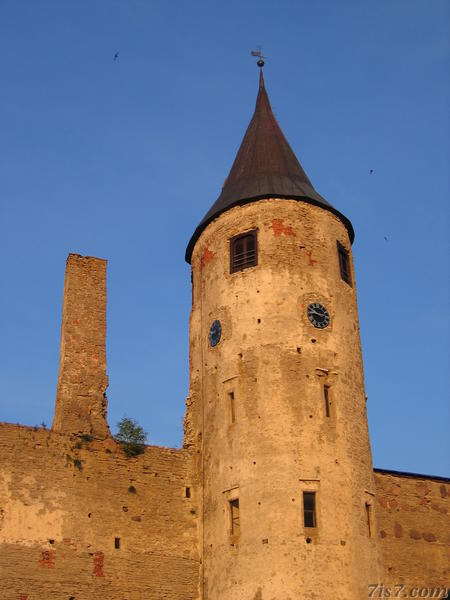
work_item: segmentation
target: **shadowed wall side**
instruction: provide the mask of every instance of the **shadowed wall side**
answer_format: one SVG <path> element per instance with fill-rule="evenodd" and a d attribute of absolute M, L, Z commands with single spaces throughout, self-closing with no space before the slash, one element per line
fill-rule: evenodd
<path fill-rule="evenodd" d="M 377 494 L 376 510 L 380 532 L 380 546 L 383 553 L 385 568 L 385 583 L 392 585 L 402 583 L 412 586 L 434 588 L 447 587 L 449 579 L 450 537 L 449 502 L 450 494 L 450 480 L 445 478 L 380 470 L 375 469 L 375 478 Z"/>
<path fill-rule="evenodd" d="M 102 438 L 110 435 L 107 420 L 107 402 L 105 393 L 108 386 L 108 378 L 106 372 L 106 273 L 107 261 L 98 258 L 69 254 L 66 265 L 62 318 L 60 363 L 53 430 L 64 433 L 83 433 Z"/>

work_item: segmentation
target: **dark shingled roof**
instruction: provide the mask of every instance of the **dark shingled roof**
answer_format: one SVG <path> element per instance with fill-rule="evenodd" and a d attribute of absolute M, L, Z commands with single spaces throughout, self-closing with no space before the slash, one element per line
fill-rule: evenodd
<path fill-rule="evenodd" d="M 187 246 L 185 258 L 190 263 L 194 246 L 198 238 L 209 223 L 231 207 L 262 199 L 275 198 L 299 200 L 325 208 L 336 215 L 346 225 L 351 243 L 355 237 L 351 222 L 331 205 L 315 190 L 288 143 L 273 114 L 264 83 L 262 71 L 260 71 L 259 90 L 254 114 L 246 132 L 228 177 L 225 182 L 219 197 L 196 229 Z"/>

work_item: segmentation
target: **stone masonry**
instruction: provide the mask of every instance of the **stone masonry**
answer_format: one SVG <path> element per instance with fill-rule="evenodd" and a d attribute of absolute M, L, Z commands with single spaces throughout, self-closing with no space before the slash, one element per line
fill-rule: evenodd
<path fill-rule="evenodd" d="M 347 230 L 335 215 L 318 207 L 292 200 L 266 199 L 231 208 L 204 229 L 192 252 L 193 300 L 190 328 L 191 374 L 189 420 L 203 463 L 203 565 L 204 593 L 206 598 L 236 600 L 252 597 L 320 600 L 324 589 L 332 589 L 340 599 L 361 600 L 370 582 L 382 580 L 383 568 L 374 509 L 375 488 L 368 432 L 355 283 L 350 285 L 341 279 L 337 250 L 337 240 L 351 252 Z M 258 264 L 230 275 L 229 240 L 240 232 L 257 230 Z M 321 302 L 331 313 L 331 326 L 317 330 L 309 321 L 305 312 L 310 302 Z M 303 491 L 317 494 L 317 527 L 307 529 L 302 522 Z M 230 531 L 229 502 L 239 500 L 240 535 L 234 544 Z M 218 318 L 222 328 L 220 344 L 212 348 L 207 335 L 211 325 Z M 327 417 L 323 397 L 326 384 L 333 409 Z M 368 532 L 366 504 L 372 512 L 372 530 Z M 234 419 L 230 418 L 230 393 L 233 397 Z"/>
<path fill-rule="evenodd" d="M 190 456 L 186 450 L 150 447 L 136 459 L 128 459 L 113 439 L 98 440 L 37 428 L 0 424 L 0 599 L 6 600 L 198 600 L 199 571 L 197 491 L 186 496 L 186 487 L 190 486 Z"/>
<path fill-rule="evenodd" d="M 180 449 L 146 446 L 141 455 L 130 458 L 111 436 L 107 422 L 106 323 L 106 260 L 71 253 L 67 260 L 63 302 L 59 373 L 53 430 L 0 423 L 0 600 L 329 600 L 363 600 L 367 598 L 446 598 L 449 557 L 449 479 L 372 469 L 352 248 L 354 232 L 351 222 L 316 191 L 285 138 L 272 111 L 261 71 L 255 112 L 219 197 L 203 218 L 187 245 L 186 258 L 192 269 L 193 301 L 190 322 L 190 388 L 186 403 L 184 444 Z"/>
<path fill-rule="evenodd" d="M 415 586 L 442 587 L 449 584 L 450 547 L 449 506 L 450 485 L 448 479 L 398 473 L 376 469 L 375 476 L 377 495 L 377 511 L 379 527 L 380 545 L 384 556 L 385 572 L 385 581 L 391 583 L 404 583 L 411 587 Z"/>
<path fill-rule="evenodd" d="M 194 360 L 191 384 L 193 396 L 187 399 L 184 448 L 176 449 L 148 446 L 142 455 L 129 459 L 112 438 L 85 433 L 85 421 L 75 420 L 76 432 L 50 430 L 0 423 L 0 600 L 204 600 L 219 597 L 205 590 L 204 559 L 211 570 L 211 547 L 204 550 L 203 481 L 213 476 L 202 469 L 201 434 L 199 440 L 197 426 L 196 364 Z M 378 545 L 383 555 L 384 570 L 373 583 L 398 584 L 443 590 L 448 581 L 449 531 L 448 504 L 450 489 L 449 480 L 376 470 L 374 494 L 375 521 L 378 525 L 378 533 L 371 543 Z M 248 581 L 256 594 L 239 596 L 246 600 L 285 600 L 282 563 L 289 566 L 296 556 L 287 554 L 285 549 L 296 544 L 302 534 L 300 493 L 303 486 L 314 486 L 326 494 L 326 504 L 321 506 L 320 520 L 326 519 L 326 505 L 334 503 L 334 497 L 313 474 L 305 471 L 311 480 L 296 483 L 289 498 L 290 507 L 279 504 L 281 478 L 269 479 L 263 468 L 253 500 L 274 511 L 280 510 L 277 520 L 284 532 L 283 519 L 297 516 L 297 523 L 290 526 L 285 544 L 273 525 L 268 529 L 258 516 L 261 507 L 242 516 L 243 538 L 255 537 L 255 544 L 273 554 L 270 574 L 262 569 L 257 580 Z M 104 289 L 105 261 L 70 255 L 65 290 L 74 271 L 87 299 L 95 297 L 94 290 Z M 312 570 L 318 564 L 327 572 L 326 560 L 335 552 L 348 550 L 348 538 L 341 537 L 345 543 L 329 550 L 320 531 L 300 564 Z M 244 443 L 232 451 L 243 476 L 249 481 L 269 455 L 256 456 L 254 447 Z M 227 516 L 219 514 L 215 525 L 207 515 L 207 529 L 214 531 L 213 546 L 222 545 L 225 554 L 231 552 L 233 561 L 240 555 L 239 543 L 228 538 Z M 232 388 L 236 391 L 237 428 L 249 417 L 256 417 L 258 408 L 249 396 L 248 417 L 243 413 L 244 386 L 255 386 L 250 372 L 237 387 L 233 378 L 225 382 L 224 395 Z M 335 421 L 322 426 L 313 399 L 324 375 L 316 373 L 310 383 L 312 397 L 305 409 L 316 421 L 318 440 L 330 435 L 335 438 L 340 429 Z M 73 324 L 72 306 L 80 322 L 88 322 L 91 304 L 85 299 L 85 316 L 77 304 L 69 303 L 66 295 L 63 320 Z M 262 592 L 264 581 L 279 577 L 279 592 L 268 596 Z M 285 364 L 287 376 L 301 357 L 294 347 L 291 361 Z M 217 430 L 219 444 L 232 442 L 231 426 L 227 425 L 224 440 Z M 84 365 L 93 365 L 93 382 L 98 371 L 97 361 L 89 360 L 85 351 Z M 330 578 L 329 588 L 338 600 L 348 600 L 348 596 L 340 595 Z M 247 351 L 243 359 L 250 369 L 255 361 Z M 313 598 L 300 590 L 292 600 Z M 89 341 L 88 348 L 98 356 L 99 346 Z M 326 454 L 334 449 L 321 446 L 314 451 Z M 205 500 L 216 511 L 208 489 Z M 92 274 L 99 268 L 103 279 L 102 283 Z M 85 366 L 79 389 L 89 374 Z M 268 404 L 268 418 L 277 419 Z M 303 470 L 303 459 L 300 453 L 298 466 Z M 259 551 L 243 560 L 256 559 Z M 344 477 L 336 489 L 347 485 Z M 63 338 L 71 329 L 63 326 Z M 288 219 L 283 219 L 284 228 L 290 226 Z M 292 565 L 286 575 L 296 573 Z M 60 402 L 71 397 L 58 395 Z M 313 254 L 306 261 L 317 260 Z M 279 547 L 275 555 L 271 547 Z M 227 579 L 227 570 L 221 577 Z"/>
<path fill-rule="evenodd" d="M 68 254 L 64 290 L 61 335 L 61 353 L 53 430 L 62 433 L 83 433 L 102 438 L 108 437 L 109 433 L 106 417 L 107 402 L 106 393 L 108 382 L 106 371 L 106 260 L 74 254 Z"/>

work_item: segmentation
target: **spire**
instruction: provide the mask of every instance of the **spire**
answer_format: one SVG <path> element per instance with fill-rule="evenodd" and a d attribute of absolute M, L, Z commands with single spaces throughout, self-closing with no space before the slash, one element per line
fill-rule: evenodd
<path fill-rule="evenodd" d="M 219 197 L 196 229 L 188 245 L 186 252 L 186 261 L 190 263 L 193 248 L 199 236 L 209 223 L 225 211 L 235 206 L 262 199 L 274 198 L 299 200 L 320 206 L 332 212 L 342 220 L 348 231 L 352 243 L 354 238 L 353 228 L 349 220 L 326 201 L 314 188 L 287 141 L 273 113 L 265 87 L 262 66 L 257 61 L 260 68 L 259 87 L 255 110 L 227 179 L 226 179 Z"/>

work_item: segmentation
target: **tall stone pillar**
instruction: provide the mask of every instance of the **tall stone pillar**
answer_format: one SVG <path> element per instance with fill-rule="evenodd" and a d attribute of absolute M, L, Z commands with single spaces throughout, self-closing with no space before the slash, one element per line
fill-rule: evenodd
<path fill-rule="evenodd" d="M 69 434 L 88 434 L 105 439 L 110 434 L 107 422 L 107 401 L 105 393 L 108 385 L 108 378 L 106 372 L 106 273 L 107 261 L 98 258 L 69 254 L 66 265 L 62 318 L 60 363 L 53 430 Z"/>

